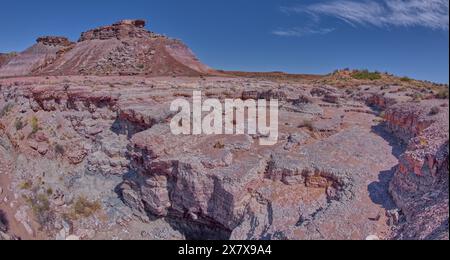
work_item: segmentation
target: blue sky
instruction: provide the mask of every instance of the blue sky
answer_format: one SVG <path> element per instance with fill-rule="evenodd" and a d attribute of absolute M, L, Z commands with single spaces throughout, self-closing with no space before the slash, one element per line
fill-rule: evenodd
<path fill-rule="evenodd" d="M 449 83 L 449 57 L 448 0 L 239 0 L 100 0 L 92 1 L 82 0 L 66 2 L 51 0 L 30 1 L 18 0 L 1 2 L 0 52 L 21 51 L 33 44 L 36 37 L 44 35 L 62 35 L 76 41 L 81 32 L 97 26 L 109 24 L 121 19 L 132 18 L 143 18 L 148 20 L 150 30 L 181 39 L 188 44 L 203 62 L 217 69 L 256 71 L 283 71 L 293 73 L 327 73 L 339 68 L 366 68 L 372 70 L 387 71 L 399 75 L 445 83 Z"/>

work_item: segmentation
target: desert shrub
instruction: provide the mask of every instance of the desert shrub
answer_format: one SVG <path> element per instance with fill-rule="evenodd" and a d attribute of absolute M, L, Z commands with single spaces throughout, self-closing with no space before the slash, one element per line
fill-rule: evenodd
<path fill-rule="evenodd" d="M 440 108 L 436 106 L 432 108 L 430 112 L 430 115 L 436 115 L 440 113 Z"/>
<path fill-rule="evenodd" d="M 34 212 L 39 214 L 39 215 L 45 212 L 50 210 L 50 202 L 46 194 L 38 194 L 33 200 L 34 203 L 33 203 L 32 207 Z"/>
<path fill-rule="evenodd" d="M 73 216 L 74 217 L 76 218 L 83 217 L 87 218 L 93 215 L 100 210 L 101 210 L 101 203 L 98 201 L 92 201 L 94 202 L 89 201 L 86 197 L 82 196 L 80 196 L 75 202 L 72 206 Z"/>
<path fill-rule="evenodd" d="M 33 212 L 37 222 L 41 225 L 41 227 L 47 228 L 51 226 L 53 224 L 55 217 L 53 212 L 51 211 L 50 202 L 47 194 L 43 193 L 39 193 L 32 197 L 33 198 L 28 198 L 28 202 Z"/>
<path fill-rule="evenodd" d="M 361 71 L 357 71 L 352 74 L 352 76 L 354 79 L 365 80 L 377 80 L 381 79 L 381 74 L 378 72 L 370 72 L 367 70 L 363 70 Z"/>
<path fill-rule="evenodd" d="M 31 123 L 32 133 L 33 134 L 37 133 L 39 130 L 39 119 L 38 121 L 37 117 L 33 116 L 31 119 Z"/>
<path fill-rule="evenodd" d="M 436 95 L 437 98 L 442 99 L 449 99 L 449 89 L 450 88 L 446 87 L 442 89 L 441 89 Z"/>
<path fill-rule="evenodd" d="M 405 76 L 405 77 L 400 78 L 400 81 L 405 82 L 411 82 L 412 80 L 408 77 Z"/>
<path fill-rule="evenodd" d="M 8 103 L 1 109 L 0 110 L 0 118 L 4 117 L 5 116 L 12 110 L 13 106 L 13 104 L 12 103 Z"/>
<path fill-rule="evenodd" d="M 302 128 L 306 128 L 311 131 L 315 131 L 314 130 L 313 124 L 311 120 L 305 120 L 297 127 Z"/>
<path fill-rule="evenodd" d="M 19 188 L 23 190 L 29 190 L 31 189 L 33 184 L 32 183 L 31 181 L 25 181 L 21 183 Z"/>
<path fill-rule="evenodd" d="M 419 93 L 416 93 L 412 95 L 413 101 L 415 102 L 419 102 L 423 100 L 423 95 Z"/>
<path fill-rule="evenodd" d="M 425 147 L 429 145 L 429 142 L 424 138 L 420 138 L 419 143 L 419 144 L 421 147 Z"/>
<path fill-rule="evenodd" d="M 215 149 L 223 149 L 225 146 L 222 141 L 219 141 L 215 143 L 214 148 Z"/>
<path fill-rule="evenodd" d="M 24 122 L 21 122 L 23 121 L 19 118 L 17 119 L 16 119 L 15 123 L 15 127 L 17 131 L 18 131 L 22 130 L 25 126 Z"/>
<path fill-rule="evenodd" d="M 63 146 L 59 144 L 55 144 L 54 150 L 57 155 L 63 156 L 65 152 L 65 150 Z"/>

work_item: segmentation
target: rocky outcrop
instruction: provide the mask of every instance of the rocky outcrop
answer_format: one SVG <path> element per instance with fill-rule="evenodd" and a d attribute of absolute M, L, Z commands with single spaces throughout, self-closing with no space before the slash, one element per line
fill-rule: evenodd
<path fill-rule="evenodd" d="M 337 104 L 339 103 L 340 97 L 337 95 L 330 94 L 326 94 L 323 99 L 323 101 L 328 103 Z"/>
<path fill-rule="evenodd" d="M 38 44 L 39 43 L 40 43 L 44 45 L 53 46 L 65 46 L 65 47 L 69 46 L 73 44 L 72 42 L 67 39 L 69 38 L 64 37 L 46 36 L 42 37 L 40 37 L 36 40 Z"/>
<path fill-rule="evenodd" d="M 389 98 L 384 95 L 378 94 L 372 94 L 366 99 L 366 103 L 379 109 L 385 109 L 391 106 L 396 104 L 398 101 L 394 98 Z"/>
<path fill-rule="evenodd" d="M 281 91 L 273 90 L 258 91 L 255 90 L 251 91 L 243 91 L 241 99 L 245 100 L 252 99 L 256 100 L 263 99 L 268 101 L 274 99 L 275 99 L 281 102 L 282 101 L 286 101 L 287 97 L 285 93 Z"/>
<path fill-rule="evenodd" d="M 83 33 L 82 34 L 79 40 L 80 42 L 84 41 L 93 40 L 102 40 L 115 39 L 119 40 L 131 38 L 152 38 L 163 37 L 163 36 L 152 33 L 148 31 L 144 28 L 147 23 L 143 20 L 122 20 L 110 26 L 106 26 L 97 28 Z"/>
<path fill-rule="evenodd" d="M 449 198 L 448 194 L 449 184 L 449 173 L 448 169 L 449 153 L 449 138 L 448 101 L 427 100 L 419 103 L 404 103 L 390 107 L 386 112 L 387 126 L 397 137 L 407 144 L 406 152 L 400 156 L 400 163 L 392 181 L 390 185 L 390 191 L 396 203 L 402 210 L 406 217 L 406 222 L 402 228 L 397 234 L 398 238 L 409 239 L 448 239 Z"/>

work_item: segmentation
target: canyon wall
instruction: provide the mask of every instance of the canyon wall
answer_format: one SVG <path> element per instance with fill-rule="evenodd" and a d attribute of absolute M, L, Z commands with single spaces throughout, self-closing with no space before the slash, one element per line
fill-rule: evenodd
<path fill-rule="evenodd" d="M 449 171 L 449 138 L 448 101 L 427 100 L 420 102 L 402 103 L 388 108 L 385 115 L 388 129 L 407 145 L 406 151 L 399 158 L 400 163 L 390 184 L 390 191 L 397 205 L 404 212 L 407 222 L 397 234 L 398 238 L 409 239 L 448 239 L 448 235 Z"/>

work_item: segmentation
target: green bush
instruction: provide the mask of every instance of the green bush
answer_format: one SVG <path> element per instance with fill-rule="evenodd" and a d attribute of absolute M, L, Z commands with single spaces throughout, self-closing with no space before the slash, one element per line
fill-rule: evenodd
<path fill-rule="evenodd" d="M 377 80 L 381 79 L 381 74 L 378 72 L 370 72 L 367 70 L 363 70 L 361 71 L 357 71 L 352 74 L 352 76 L 354 79 L 363 80 Z"/>
<path fill-rule="evenodd" d="M 406 82 L 411 82 L 412 80 L 408 77 L 403 77 L 399 79 L 401 80 L 399 81 Z"/>
<path fill-rule="evenodd" d="M 38 121 L 37 117 L 33 116 L 31 119 L 31 123 L 32 133 L 33 134 L 37 133 L 39 130 L 39 119 Z"/>

